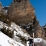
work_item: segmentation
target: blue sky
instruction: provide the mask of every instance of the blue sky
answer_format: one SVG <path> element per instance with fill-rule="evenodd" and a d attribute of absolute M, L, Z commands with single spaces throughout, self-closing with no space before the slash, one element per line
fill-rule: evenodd
<path fill-rule="evenodd" d="M 39 21 L 40 25 L 43 26 L 46 22 L 46 0 L 30 0 L 30 2 L 35 9 L 35 13 L 38 21 Z M 13 0 L 0 0 L 1 3 L 2 1 L 2 5 L 5 6 L 9 5 L 12 1 Z"/>

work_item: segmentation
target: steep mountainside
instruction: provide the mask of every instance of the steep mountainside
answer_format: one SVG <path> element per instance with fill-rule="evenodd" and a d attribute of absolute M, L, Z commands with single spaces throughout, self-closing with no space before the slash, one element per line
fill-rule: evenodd
<path fill-rule="evenodd" d="M 29 33 L 31 37 L 33 37 L 32 34 L 35 33 L 35 37 L 39 37 L 42 38 L 40 37 L 44 38 L 45 36 L 45 32 L 43 28 L 39 25 L 39 22 L 38 22 L 34 12 L 34 8 L 32 6 L 29 2 L 29 0 L 18 0 L 20 1 L 16 0 L 13 0 L 13 1 L 9 8 L 8 9 L 7 17 L 4 17 L 4 14 L 3 17 L 1 13 L 0 18 L 0 20 L 10 25 L 11 21 L 13 21 L 22 28 L 23 28 Z M 3 13 L 3 12 L 2 11 L 2 13 Z"/>
<path fill-rule="evenodd" d="M 45 39 L 46 37 L 46 30 L 45 26 L 43 27 L 40 26 L 38 21 L 35 15 L 34 9 L 30 3 L 29 4 L 29 0 L 13 0 L 12 4 L 11 4 L 7 7 L 2 7 L 2 4 L 0 2 L 0 31 L 4 33 L 3 36 L 4 34 L 16 41 L 21 43 L 22 44 L 26 45 L 26 41 L 29 37 L 30 38 L 32 39 L 33 35 L 34 32 L 34 37 L 37 38 L 41 38 Z M 41 39 L 35 39 L 39 42 Z M 37 46 L 37 44 L 35 45 Z M 1 32 L 1 34 L 2 34 L 2 33 Z M 35 40 L 35 42 L 36 42 L 36 41 Z M 42 43 L 42 42 L 41 41 L 41 43 Z M 46 43 L 46 42 L 45 41 L 45 43 Z M 41 44 L 40 43 L 40 45 L 41 45 Z M 19 46 L 19 45 L 18 44 L 18 46 Z M 44 45 L 43 44 L 43 46 L 44 46 Z"/>

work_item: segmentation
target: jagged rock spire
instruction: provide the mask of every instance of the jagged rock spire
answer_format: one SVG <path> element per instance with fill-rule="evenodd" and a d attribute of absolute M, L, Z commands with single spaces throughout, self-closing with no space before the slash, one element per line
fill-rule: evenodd
<path fill-rule="evenodd" d="M 14 3 L 11 4 L 9 9 L 8 12 L 8 18 L 16 23 L 21 24 L 25 24 L 23 25 L 30 23 L 33 19 L 35 16 L 34 12 L 34 8 L 32 6 L 29 2 L 28 0 L 13 0 Z"/>

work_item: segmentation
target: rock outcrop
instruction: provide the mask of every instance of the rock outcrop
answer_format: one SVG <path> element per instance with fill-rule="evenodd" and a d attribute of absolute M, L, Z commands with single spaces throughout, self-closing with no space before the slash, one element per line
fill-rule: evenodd
<path fill-rule="evenodd" d="M 32 22 L 35 16 L 34 12 L 34 8 L 32 6 L 29 2 L 28 0 L 21 0 L 17 1 L 19 0 L 14 0 L 12 4 L 10 6 L 8 13 L 8 18 L 16 23 L 20 25 L 20 24 L 23 25 L 30 24 L 28 23 Z"/>
<path fill-rule="evenodd" d="M 0 3 L 0 14 L 8 15 L 7 14 L 9 6 L 3 7 L 1 1 Z"/>

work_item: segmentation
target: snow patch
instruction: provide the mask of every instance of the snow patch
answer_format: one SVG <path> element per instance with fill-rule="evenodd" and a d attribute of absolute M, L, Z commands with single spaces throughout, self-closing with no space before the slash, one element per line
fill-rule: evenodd
<path fill-rule="evenodd" d="M 15 41 L 7 36 L 1 32 L 0 33 L 0 45 L 3 46 L 24 46 L 24 45 L 20 43 Z"/>

